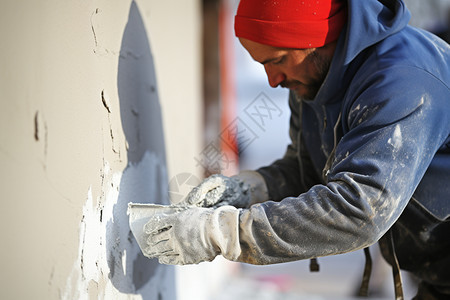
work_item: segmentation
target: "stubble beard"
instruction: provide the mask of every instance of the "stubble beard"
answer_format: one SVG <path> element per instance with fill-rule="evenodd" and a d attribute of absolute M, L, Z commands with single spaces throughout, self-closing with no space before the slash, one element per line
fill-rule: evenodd
<path fill-rule="evenodd" d="M 317 73 L 316 77 L 311 77 L 312 79 L 310 84 L 306 85 L 300 82 L 295 80 L 281 82 L 280 86 L 288 88 L 295 86 L 299 84 L 304 86 L 307 91 L 301 94 L 301 95 L 294 91 L 298 99 L 305 100 L 314 100 L 328 73 L 331 63 L 331 58 L 324 56 L 318 55 L 317 51 L 313 51 L 305 58 L 315 66 Z"/>

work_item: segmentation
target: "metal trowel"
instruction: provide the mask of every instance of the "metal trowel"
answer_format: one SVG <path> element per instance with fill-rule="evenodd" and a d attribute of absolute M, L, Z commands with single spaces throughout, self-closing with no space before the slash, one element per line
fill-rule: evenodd
<path fill-rule="evenodd" d="M 134 236 L 137 241 L 140 248 L 144 255 L 146 255 L 146 251 L 143 251 L 149 246 L 147 245 L 148 235 L 145 231 L 144 227 L 151 217 L 157 214 L 171 214 L 179 212 L 187 209 L 188 207 L 183 206 L 167 205 L 151 204 L 133 203 L 129 203 L 127 213 L 129 216 L 129 222 L 130 228 Z"/>

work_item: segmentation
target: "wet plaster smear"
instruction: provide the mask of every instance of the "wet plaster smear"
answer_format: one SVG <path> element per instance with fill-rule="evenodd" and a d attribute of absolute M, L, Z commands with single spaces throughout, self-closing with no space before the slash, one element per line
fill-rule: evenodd
<path fill-rule="evenodd" d="M 154 260 L 150 260 L 143 256 L 136 241 L 132 236 L 129 228 L 126 213 L 128 199 L 142 200 L 142 195 L 157 196 L 152 187 L 160 181 L 158 177 L 165 176 L 165 167 L 154 153 L 146 152 L 141 162 L 137 164 L 130 164 L 123 173 L 117 172 L 113 173 L 107 162 L 104 167 L 105 176 L 109 179 L 103 183 L 106 188 L 103 205 L 94 205 L 100 201 L 94 201 L 91 188 L 88 192 L 86 202 L 83 208 L 83 218 L 80 225 L 78 256 L 73 266 L 72 272 L 67 280 L 63 299 L 105 299 L 175 299 L 173 267 L 160 265 Z M 135 180 L 140 177 L 148 179 L 148 185 L 143 185 Z"/>
<path fill-rule="evenodd" d="M 144 257 L 129 228 L 127 208 L 129 202 L 168 204 L 168 185 L 164 136 L 153 58 L 147 33 L 138 7 L 135 2 L 131 2 L 127 23 L 125 27 L 118 57 L 118 72 L 117 79 L 118 105 L 112 100 L 107 91 L 102 91 L 99 98 L 110 125 L 103 134 L 112 146 L 104 150 L 123 160 L 127 159 L 125 170 L 119 170 L 113 167 L 114 163 L 104 156 L 102 171 L 101 195 L 94 199 L 93 194 L 94 186 L 88 187 L 79 228 L 79 242 L 78 253 L 62 294 L 62 299 L 132 299 L 167 300 L 176 299 L 174 268 L 158 264 L 157 260 Z M 101 35 L 95 34 L 96 46 L 101 43 Z M 99 18 L 102 10 L 96 10 L 92 18 Z M 126 154 L 120 152 L 123 144 L 126 144 Z M 120 124 L 114 124 L 114 120 L 120 115 Z M 96 31 L 95 21 L 91 30 Z M 116 130 L 114 125 L 121 128 Z"/>

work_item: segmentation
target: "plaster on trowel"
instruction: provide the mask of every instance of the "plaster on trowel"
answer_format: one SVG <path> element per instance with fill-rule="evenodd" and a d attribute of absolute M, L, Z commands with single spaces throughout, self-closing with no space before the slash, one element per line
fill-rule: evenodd
<path fill-rule="evenodd" d="M 129 222 L 130 228 L 134 236 L 137 241 L 140 248 L 144 255 L 146 255 L 146 251 L 143 251 L 148 247 L 147 243 L 148 235 L 145 231 L 144 228 L 149 219 L 156 214 L 171 214 L 185 210 L 188 207 L 182 206 L 169 205 L 149 204 L 133 203 L 129 203 L 127 213 L 129 216 Z"/>

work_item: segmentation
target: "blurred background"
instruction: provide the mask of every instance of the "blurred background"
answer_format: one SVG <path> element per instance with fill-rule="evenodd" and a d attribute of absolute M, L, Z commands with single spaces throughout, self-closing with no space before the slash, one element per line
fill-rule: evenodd
<path fill-rule="evenodd" d="M 320 272 L 309 273 L 309 260 L 269 266 L 255 266 L 229 262 L 220 257 L 209 263 L 181 267 L 165 266 L 143 256 L 128 227 L 127 206 L 129 202 L 175 204 L 206 176 L 219 172 L 228 175 L 266 165 L 283 155 L 289 141 L 288 128 L 289 113 L 286 90 L 269 88 L 262 65 L 253 62 L 234 36 L 233 20 L 238 0 L 156 0 L 114 1 L 106 0 L 61 2 L 56 0 L 44 0 L 34 3 L 23 0 L 1 0 L 0 5 L 0 102 L 0 173 L 1 209 L 4 213 L 0 221 L 2 240 L 0 251 L 0 299 L 147 299 L 151 300 L 354 299 L 361 282 L 365 262 L 363 251 L 319 259 Z M 432 31 L 448 41 L 450 0 L 406 0 L 412 14 L 411 24 Z M 377 245 L 370 248 L 374 265 L 370 288 L 371 299 L 393 299 L 393 282 L 390 268 L 380 256 Z M 415 294 L 415 279 L 403 273 L 406 299 Z"/>

